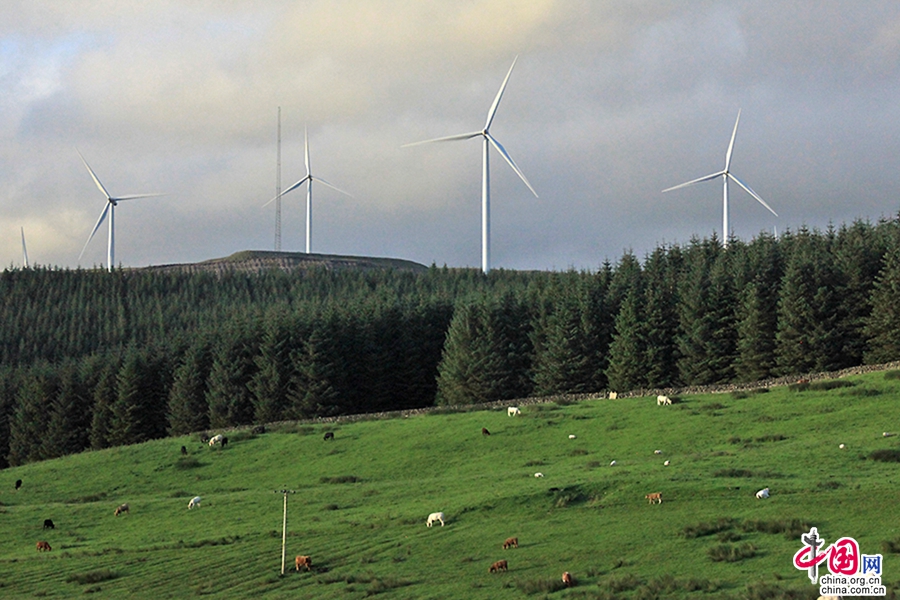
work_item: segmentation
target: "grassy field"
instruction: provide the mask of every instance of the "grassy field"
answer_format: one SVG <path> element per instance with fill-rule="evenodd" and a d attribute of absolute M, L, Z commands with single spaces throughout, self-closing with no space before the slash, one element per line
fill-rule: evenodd
<path fill-rule="evenodd" d="M 900 517 L 897 492 L 900 463 L 872 459 L 873 452 L 900 448 L 900 437 L 882 437 L 882 431 L 900 431 L 900 381 L 878 373 L 843 380 L 845 387 L 802 390 L 778 387 L 764 393 L 685 396 L 674 406 L 658 407 L 654 397 L 523 406 L 521 417 L 508 417 L 505 410 L 436 414 L 325 427 L 295 425 L 258 435 L 232 431 L 226 448 L 210 448 L 192 436 L 67 457 L 0 472 L 0 598 L 187 598 L 414 598 L 418 599 L 591 598 L 816 598 L 818 589 L 791 562 L 801 534 L 814 524 L 829 544 L 842 535 L 856 538 L 864 554 L 884 554 L 883 579 L 891 589 L 900 582 Z M 296 490 L 289 498 L 287 552 L 290 569 L 296 554 L 311 555 L 314 571 L 281 575 L 282 488 Z M 441 510 L 447 515 L 447 526 L 425 527 L 427 514 Z M 495 560 L 508 559 L 509 572 L 489 575 L 487 568 Z M 579 585 L 560 589 L 562 571 L 572 572 Z M 519 537 L 519 549 L 502 550 L 501 544 L 509 536 Z M 648 504 L 645 494 L 662 491 L 663 504 Z M 114 507 L 129 502 L 131 512 L 114 518 Z M 187 511 L 188 500 L 203 496 L 202 508 Z M 756 500 L 754 493 L 768 485 L 770 499 Z M 49 541 L 52 552 L 37 552 L 36 541 Z M 41 529 L 46 517 L 56 522 L 53 530 Z M 323 441 L 326 429 L 335 431 L 334 441 Z"/>

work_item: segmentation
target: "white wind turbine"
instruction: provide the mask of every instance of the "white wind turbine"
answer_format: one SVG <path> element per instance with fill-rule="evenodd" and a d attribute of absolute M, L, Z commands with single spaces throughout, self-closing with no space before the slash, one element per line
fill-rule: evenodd
<path fill-rule="evenodd" d="M 105 218 L 109 214 L 108 257 L 108 270 L 112 271 L 114 264 L 114 217 L 115 207 L 119 201 L 163 195 L 157 193 L 119 196 L 115 197 L 111 196 L 102 184 L 81 153 L 75 148 L 96 185 L 104 195 L 106 199 L 106 203 L 86 243 L 79 256 L 79 261 L 83 255 L 85 250 Z"/>
<path fill-rule="evenodd" d="M 308 138 L 308 133 L 305 129 L 305 163 L 307 172 L 306 176 L 295 183 L 279 194 L 274 198 L 265 203 L 263 206 L 267 205 L 304 184 L 307 183 L 306 224 L 306 254 L 311 253 L 312 221 L 312 183 L 315 181 L 352 198 L 351 194 L 338 188 L 319 177 L 311 175 Z"/>
<path fill-rule="evenodd" d="M 721 176 L 723 179 L 724 188 L 723 195 L 723 247 L 727 248 L 728 240 L 728 182 L 730 178 L 735 182 L 773 214 L 777 217 L 777 213 L 757 194 L 749 187 L 730 172 L 730 164 L 737 130 L 741 112 L 739 108 L 739 110 L 731 138 L 727 151 L 725 162 L 725 168 L 721 171 L 680 184 L 663 190 L 664 193 L 702 182 L 714 179 Z"/>
<path fill-rule="evenodd" d="M 484 128 L 480 131 L 438 138 L 404 145 L 404 147 L 436 142 L 463 140 L 469 139 L 479 136 L 483 137 L 483 171 L 482 194 L 482 270 L 486 275 L 490 269 L 490 185 L 489 162 L 489 146 L 492 144 L 534 195 L 538 197 L 536 192 L 503 146 L 490 134 L 489 130 L 512 71 L 517 61 L 516 56 L 488 112 Z"/>

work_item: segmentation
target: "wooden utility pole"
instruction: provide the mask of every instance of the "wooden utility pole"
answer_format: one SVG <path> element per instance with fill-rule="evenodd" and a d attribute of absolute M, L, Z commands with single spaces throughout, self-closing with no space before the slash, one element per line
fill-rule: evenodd
<path fill-rule="evenodd" d="M 281 575 L 283 576 L 285 572 L 286 540 L 287 505 L 288 494 L 294 494 L 294 490 L 283 489 L 281 490 L 274 490 L 275 493 L 282 493 L 284 498 L 283 503 L 283 529 L 282 540 L 281 563 Z"/>

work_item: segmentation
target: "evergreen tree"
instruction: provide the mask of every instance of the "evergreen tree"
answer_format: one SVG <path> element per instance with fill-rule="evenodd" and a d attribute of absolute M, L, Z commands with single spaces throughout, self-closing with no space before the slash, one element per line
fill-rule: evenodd
<path fill-rule="evenodd" d="M 288 415 L 293 418 L 306 418 L 339 414 L 340 410 L 340 395 L 336 383 L 337 376 L 336 349 L 334 342 L 334 334 L 337 327 L 336 317 L 324 318 L 314 324 L 307 338 L 300 343 L 300 347 L 291 354 L 293 370 L 288 398 Z"/>
<path fill-rule="evenodd" d="M 644 380 L 649 387 L 661 388 L 672 387 L 678 383 L 678 370 L 677 366 L 678 352 L 677 342 L 679 329 L 678 312 L 678 292 L 677 288 L 681 267 L 681 254 L 679 248 L 675 247 L 666 252 L 664 248 L 657 248 L 646 260 L 644 270 L 644 300 L 641 312 L 643 313 L 643 332 L 641 343 L 645 349 L 645 356 L 643 360 L 645 367 Z"/>
<path fill-rule="evenodd" d="M 253 395 L 255 423 L 263 423 L 274 422 L 283 419 L 288 402 L 287 398 L 291 373 L 290 353 L 291 349 L 290 332 L 287 322 L 287 313 L 282 309 L 276 309 L 266 315 L 260 343 L 259 352 L 254 358 L 255 370 L 248 387 Z"/>
<path fill-rule="evenodd" d="M 111 446 L 109 435 L 113 419 L 113 406 L 117 399 L 116 378 L 120 365 L 120 361 L 110 358 L 98 375 L 93 392 L 93 411 L 90 436 L 90 447 L 96 451 Z"/>
<path fill-rule="evenodd" d="M 626 297 L 615 319 L 615 333 L 609 348 L 608 367 L 606 371 L 609 388 L 615 391 L 636 389 L 645 385 L 647 368 L 645 362 L 646 350 L 644 321 L 642 309 L 642 290 L 635 286 Z"/>
<path fill-rule="evenodd" d="M 868 339 L 865 360 L 867 364 L 874 364 L 900 360 L 900 305 L 897 301 L 900 296 L 900 243 L 895 243 L 888 252 L 871 294 L 871 312 L 865 322 L 865 333 Z"/>
<path fill-rule="evenodd" d="M 79 452 L 89 447 L 89 439 L 91 419 L 92 399 L 81 378 L 80 365 L 70 361 L 59 367 L 59 387 L 56 395 L 50 403 L 47 430 L 42 440 L 42 455 L 49 459 Z"/>
<path fill-rule="evenodd" d="M 49 415 L 48 406 L 51 400 L 57 393 L 59 385 L 54 370 L 48 364 L 41 364 L 31 369 L 19 388 L 16 402 L 16 406 L 10 425 L 10 430 L 8 462 L 12 467 L 43 459 L 45 455 L 41 442 L 47 430 Z"/>
<path fill-rule="evenodd" d="M 733 376 L 732 364 L 736 353 L 736 334 L 734 322 L 734 291 L 728 267 L 728 256 L 714 239 L 693 246 L 686 257 L 686 270 L 679 289 L 680 305 L 679 317 L 680 327 L 678 368 L 682 382 L 688 385 L 704 385 L 729 381 Z"/>
<path fill-rule="evenodd" d="M 527 316 L 511 295 L 506 295 L 498 301 L 482 299 L 457 308 L 449 328 L 441 362 L 438 368 L 438 384 L 437 403 L 451 405 L 493 401 L 527 396 L 531 389 L 529 374 L 531 347 L 528 335 Z"/>
<path fill-rule="evenodd" d="M 745 271 L 738 276 L 740 281 L 736 319 L 737 341 L 737 355 L 734 366 L 737 380 L 747 382 L 757 381 L 776 375 L 775 349 L 776 345 L 778 295 L 782 269 L 779 247 L 773 236 L 761 235 L 748 246 L 745 253 Z"/>
<path fill-rule="evenodd" d="M 253 422 L 254 409 L 253 398 L 248 386 L 254 372 L 254 337 L 248 324 L 236 322 L 225 328 L 221 337 L 216 342 L 212 352 L 212 363 L 208 380 L 206 397 L 209 410 L 209 424 L 211 428 L 218 428 L 249 424 Z"/>
<path fill-rule="evenodd" d="M 139 443 L 157 437 L 159 421 L 157 417 L 158 407 L 154 405 L 159 403 L 154 393 L 155 383 L 151 375 L 151 368 L 147 357 L 138 349 L 132 347 L 127 350 L 121 367 L 116 378 L 116 399 L 111 408 L 111 417 L 107 438 L 110 445 L 115 446 Z"/>
<path fill-rule="evenodd" d="M 187 350 L 174 374 L 174 378 L 168 401 L 168 429 L 170 436 L 205 430 L 209 427 L 209 407 L 207 401 L 207 379 L 209 375 L 211 359 L 207 340 L 201 340 Z"/>

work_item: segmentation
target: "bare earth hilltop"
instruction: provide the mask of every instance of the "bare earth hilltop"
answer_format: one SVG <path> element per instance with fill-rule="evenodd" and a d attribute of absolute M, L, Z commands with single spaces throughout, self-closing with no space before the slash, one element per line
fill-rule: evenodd
<path fill-rule="evenodd" d="M 363 257 L 290 252 L 264 251 L 242 251 L 223 258 L 218 258 L 196 263 L 162 265 L 145 267 L 137 270 L 143 271 L 197 273 L 213 273 L 220 275 L 227 273 L 258 273 L 271 270 L 279 270 L 287 272 L 301 272 L 314 269 L 339 270 L 385 270 L 389 269 L 419 272 L 427 270 L 427 266 L 411 261 L 393 258 Z"/>

